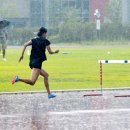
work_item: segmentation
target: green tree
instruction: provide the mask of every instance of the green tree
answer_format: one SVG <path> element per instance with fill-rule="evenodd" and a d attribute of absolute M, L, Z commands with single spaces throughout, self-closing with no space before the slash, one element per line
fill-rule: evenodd
<path fill-rule="evenodd" d="M 121 20 L 121 0 L 110 0 L 108 7 L 107 13 L 108 11 L 108 16 L 107 16 L 109 20 L 113 23 L 119 23 Z"/>
<path fill-rule="evenodd" d="M 75 9 L 71 9 L 64 14 L 65 16 L 64 22 L 60 25 L 60 29 L 58 30 L 60 30 L 59 35 L 60 35 L 60 39 L 63 41 L 68 41 L 70 42 L 75 41 L 79 41 L 80 39 L 80 32 L 81 34 L 80 26 L 81 26 L 79 17 L 78 10 Z"/>

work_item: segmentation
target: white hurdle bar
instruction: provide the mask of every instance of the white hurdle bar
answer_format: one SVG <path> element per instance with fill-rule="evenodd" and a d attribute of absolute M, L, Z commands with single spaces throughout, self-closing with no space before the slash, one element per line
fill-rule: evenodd
<path fill-rule="evenodd" d="M 98 63 L 102 62 L 100 63 L 104 64 L 115 63 L 122 63 L 120 64 L 126 63 L 124 64 L 129 63 L 130 63 L 130 60 L 98 60 Z"/>
<path fill-rule="evenodd" d="M 100 80 L 101 92 L 102 94 L 102 64 L 126 64 L 130 63 L 130 60 L 98 60 L 98 63 L 100 63 Z M 130 97 L 130 95 L 117 95 L 114 97 Z"/>

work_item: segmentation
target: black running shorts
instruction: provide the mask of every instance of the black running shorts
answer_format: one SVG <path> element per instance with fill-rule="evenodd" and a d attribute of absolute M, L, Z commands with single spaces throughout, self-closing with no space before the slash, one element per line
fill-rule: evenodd
<path fill-rule="evenodd" d="M 42 67 L 42 60 L 40 59 L 31 59 L 29 65 L 31 69 L 36 68 L 41 69 Z"/>

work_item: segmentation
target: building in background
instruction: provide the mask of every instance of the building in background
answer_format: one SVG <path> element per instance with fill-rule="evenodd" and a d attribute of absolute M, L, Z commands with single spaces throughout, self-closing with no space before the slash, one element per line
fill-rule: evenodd
<path fill-rule="evenodd" d="M 90 22 L 95 20 L 95 16 L 93 15 L 96 9 L 98 9 L 100 11 L 101 15 L 101 22 L 104 22 L 106 20 L 107 12 L 107 8 L 110 1 L 111 0 L 89 0 L 89 8 L 90 10 L 89 15 L 90 13 L 89 18 L 89 20 Z M 130 25 L 130 0 L 121 0 L 121 7 L 122 7 L 120 12 L 121 14 L 122 20 L 122 24 L 125 25 Z"/>
<path fill-rule="evenodd" d="M 21 0 L 23 1 L 15 0 L 5 0 L 0 6 L 1 10 L 0 11 L 0 17 L 3 19 L 8 19 L 13 25 L 13 26 L 17 27 L 21 27 L 28 26 L 29 24 L 30 7 L 30 5 L 29 0 Z"/>
<path fill-rule="evenodd" d="M 74 9 L 78 11 L 79 13 L 79 19 L 86 21 L 89 21 L 89 0 L 23 0 L 21 1 L 13 0 L 10 2 L 13 4 L 14 8 L 10 12 L 11 15 L 4 16 L 13 23 L 14 26 L 18 27 L 29 26 L 34 26 L 32 27 L 39 26 L 47 26 L 47 28 L 50 24 L 54 25 L 56 24 L 56 25 L 65 20 L 65 15 L 66 15 L 68 11 L 72 11 Z M 6 2 L 6 5 L 11 4 L 10 3 L 9 1 L 8 4 Z M 10 0 L 6 0 L 8 1 Z"/>
<path fill-rule="evenodd" d="M 88 13 L 90 13 L 89 17 L 89 21 L 91 22 L 95 21 L 95 17 L 94 14 L 96 9 L 98 9 L 101 15 L 100 20 L 101 18 L 101 22 L 104 22 L 104 20 L 107 14 L 107 9 L 109 1 L 110 0 L 91 0 L 89 1 L 90 5 L 89 3 L 90 12 Z"/>
<path fill-rule="evenodd" d="M 46 8 L 46 12 L 47 16 L 46 14 L 47 18 L 46 16 L 46 22 L 55 26 L 56 25 L 61 23 L 65 21 L 65 19 L 70 19 L 69 16 L 70 11 L 74 13 L 74 12 L 77 13 L 78 11 L 78 16 L 77 14 L 78 19 L 82 20 L 83 21 L 89 21 L 89 0 L 56 0 L 58 1 L 54 0 L 47 0 L 46 3 L 47 7 Z"/>
<path fill-rule="evenodd" d="M 78 13 L 78 19 L 81 19 L 79 20 L 84 21 L 95 22 L 95 18 L 94 14 L 96 9 L 98 9 L 100 12 L 101 16 L 100 18 L 101 22 L 104 22 L 106 18 L 107 14 L 107 8 L 110 0 L 24 0 L 20 1 L 16 0 L 6 0 L 7 1 L 3 4 L 2 5 L 3 6 L 1 9 L 3 8 L 4 9 L 6 13 L 1 14 L 3 12 L 0 12 L 0 17 L 1 16 L 8 19 L 15 27 L 20 27 L 31 26 L 35 27 L 36 26 L 44 26 L 49 27 L 50 25 L 55 26 L 59 24 L 64 22 L 67 14 L 68 14 L 69 11 L 77 11 Z M 122 17 L 122 23 L 125 24 L 130 24 L 130 0 L 122 0 L 122 7 L 121 11 Z M 6 11 L 5 9 L 6 7 Z"/>
<path fill-rule="evenodd" d="M 30 17 L 29 15 L 30 21 L 30 25 L 33 26 L 44 26 L 45 24 L 45 7 L 46 1 L 44 0 L 30 0 Z"/>

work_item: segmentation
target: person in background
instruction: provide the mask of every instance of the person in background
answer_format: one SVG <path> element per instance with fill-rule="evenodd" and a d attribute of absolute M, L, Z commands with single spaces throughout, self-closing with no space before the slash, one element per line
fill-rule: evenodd
<path fill-rule="evenodd" d="M 7 41 L 7 33 L 5 27 L 4 29 L 0 29 L 0 51 L 4 62 L 5 60 L 6 62 L 6 57 L 5 59 L 7 45 L 6 43 Z"/>
<path fill-rule="evenodd" d="M 32 39 L 26 43 L 24 45 L 22 53 L 19 60 L 20 63 L 22 59 L 23 61 L 24 56 L 24 52 L 25 52 L 27 46 L 32 46 L 30 58 L 30 62 L 29 65 L 32 71 L 31 74 L 31 78 L 29 79 L 20 78 L 19 76 L 15 76 L 12 81 L 12 85 L 13 84 L 17 82 L 22 82 L 27 84 L 34 85 L 37 80 L 40 74 L 44 79 L 44 83 L 48 94 L 48 98 L 50 98 L 48 99 L 56 97 L 56 94 L 55 93 L 51 93 L 50 91 L 48 79 L 49 74 L 43 69 L 42 68 L 42 64 L 46 59 L 47 61 L 46 52 L 45 54 L 46 50 L 46 48 L 50 55 L 51 54 L 55 54 L 59 52 L 59 50 L 53 51 L 52 50 L 50 46 L 50 41 L 46 39 L 47 35 L 47 29 L 43 27 L 42 26 L 39 30 L 38 34 L 37 35 L 38 37 Z"/>

